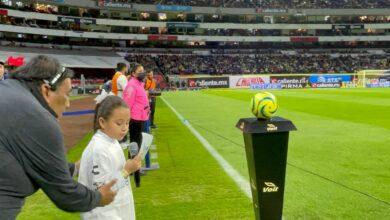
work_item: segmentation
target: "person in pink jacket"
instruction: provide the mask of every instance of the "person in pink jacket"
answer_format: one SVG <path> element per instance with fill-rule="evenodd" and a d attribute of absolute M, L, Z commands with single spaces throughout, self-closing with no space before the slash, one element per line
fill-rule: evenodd
<path fill-rule="evenodd" d="M 129 126 L 130 142 L 136 142 L 140 148 L 142 141 L 142 132 L 144 129 L 145 122 L 149 119 L 149 114 L 150 110 L 148 96 L 144 88 L 144 81 L 146 77 L 146 74 L 142 65 L 135 64 L 131 71 L 131 77 L 127 84 L 123 93 L 123 99 L 128 106 L 129 106 L 131 118 Z M 135 184 L 138 188 L 140 185 L 140 174 L 138 170 L 134 175 L 135 180 Z"/>
<path fill-rule="evenodd" d="M 144 69 L 140 64 L 133 68 L 132 76 L 128 82 L 123 93 L 123 99 L 128 105 L 130 109 L 131 113 L 131 119 L 137 121 L 147 121 L 149 117 L 149 110 L 150 112 L 148 97 L 146 92 L 144 88 L 144 82 L 146 75 Z"/>

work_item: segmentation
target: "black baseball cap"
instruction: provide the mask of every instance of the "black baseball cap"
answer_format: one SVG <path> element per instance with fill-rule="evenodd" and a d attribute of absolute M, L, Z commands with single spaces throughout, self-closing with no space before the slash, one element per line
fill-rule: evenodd
<path fill-rule="evenodd" d="M 0 60 L 0 65 L 3 65 L 4 67 L 5 63 L 3 60 L 2 60 Z"/>

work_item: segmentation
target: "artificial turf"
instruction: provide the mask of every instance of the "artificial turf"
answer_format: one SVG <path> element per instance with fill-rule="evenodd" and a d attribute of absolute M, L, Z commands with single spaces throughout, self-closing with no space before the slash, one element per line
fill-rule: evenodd
<path fill-rule="evenodd" d="M 290 90 L 270 91 L 277 96 L 279 104 L 277 115 L 292 120 L 299 130 L 291 133 L 288 158 L 284 210 L 284 219 L 390 219 L 390 89 L 309 89 L 307 90 Z M 159 128 L 155 131 L 157 160 L 161 168 L 156 171 L 152 171 L 142 178 L 142 187 L 134 190 L 137 219 L 253 219 L 253 212 L 250 199 L 246 197 L 201 144 L 159 98 L 157 108 L 156 118 Z M 249 105 L 250 97 L 257 92 L 248 90 L 205 90 L 201 91 L 164 93 L 164 98 L 207 139 L 220 154 L 243 176 L 248 179 L 248 174 L 242 135 L 234 126 L 240 117 L 251 117 Z M 58 210 L 40 191 L 29 198 L 18 219 L 79 219 L 79 214 L 69 214 Z M 80 158 L 82 151 L 89 139 L 89 135 L 67 155 L 71 161 Z"/>
<path fill-rule="evenodd" d="M 277 97 L 279 104 L 277 115 L 292 120 L 299 130 L 291 133 L 288 160 L 284 212 L 284 218 L 289 219 L 332 219 L 336 218 L 349 219 L 390 219 L 390 213 L 390 112 L 390 89 L 310 89 L 306 90 L 286 90 L 272 91 Z M 164 98 L 209 141 L 228 162 L 247 178 L 248 174 L 242 136 L 239 130 L 233 127 L 240 117 L 251 117 L 249 100 L 256 91 L 244 90 L 208 90 L 199 92 L 183 92 L 166 94 Z"/>

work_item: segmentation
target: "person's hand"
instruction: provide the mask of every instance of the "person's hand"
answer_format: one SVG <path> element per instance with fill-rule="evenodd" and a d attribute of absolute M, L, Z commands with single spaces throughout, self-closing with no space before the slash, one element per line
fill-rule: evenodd
<path fill-rule="evenodd" d="M 99 188 L 98 191 L 99 191 L 101 195 L 100 206 L 104 206 L 110 204 L 114 199 L 117 193 L 116 191 L 111 190 L 111 187 L 118 181 L 115 179 L 113 180 L 112 180 L 108 183 Z"/>
<path fill-rule="evenodd" d="M 77 170 L 77 172 L 76 176 L 80 175 L 79 174 L 80 168 L 80 164 L 81 160 L 78 160 L 75 164 L 74 162 L 75 170 Z"/>
<path fill-rule="evenodd" d="M 77 169 L 78 171 L 80 168 L 80 161 L 79 159 L 76 163 L 75 161 L 75 166 Z"/>
<path fill-rule="evenodd" d="M 80 161 L 79 159 L 76 163 L 75 161 L 75 168 L 73 173 L 73 177 L 74 177 L 79 175 L 80 165 Z"/>
<path fill-rule="evenodd" d="M 124 168 L 128 173 L 129 174 L 130 174 L 140 169 L 141 167 L 141 159 L 139 154 L 132 159 L 127 160 L 125 165 Z"/>

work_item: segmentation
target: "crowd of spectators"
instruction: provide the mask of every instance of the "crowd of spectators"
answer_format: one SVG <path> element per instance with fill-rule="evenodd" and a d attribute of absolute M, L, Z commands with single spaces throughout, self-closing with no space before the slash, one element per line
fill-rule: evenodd
<path fill-rule="evenodd" d="M 390 2 L 387 0 L 309 0 L 311 1 L 305 0 L 145 0 L 110 0 L 113 2 L 129 3 L 142 4 L 157 4 L 174 5 L 178 5 L 208 7 L 226 7 L 247 8 L 251 8 L 255 7 L 260 8 L 273 8 L 277 9 L 300 8 L 334 8 L 332 9 L 341 8 L 390 8 Z"/>
<path fill-rule="evenodd" d="M 133 56 L 135 55 L 130 55 L 126 56 L 126 60 L 130 62 L 131 63 L 142 63 L 145 69 L 147 70 L 151 70 L 155 72 L 160 72 L 156 62 L 154 58 L 150 55 L 146 55 L 146 54 L 144 55 L 139 55 Z"/>
<path fill-rule="evenodd" d="M 227 15 L 221 16 L 217 16 L 212 14 L 200 15 L 191 15 L 187 16 L 183 14 L 178 14 L 178 17 L 171 17 L 163 21 L 172 22 L 196 22 L 219 23 L 269 23 L 296 24 L 305 23 L 309 24 L 313 23 L 318 24 L 345 24 L 368 23 L 388 23 L 390 18 L 387 16 L 362 15 L 350 16 L 329 16 L 318 18 L 310 19 L 306 16 L 295 16 L 275 15 L 272 20 L 263 16 L 246 16 L 244 18 L 237 16 L 231 16 Z M 43 13 L 68 16 L 91 18 L 97 18 L 106 19 L 104 18 L 127 20 L 156 21 L 161 21 L 156 13 L 147 13 L 147 16 L 140 12 L 134 17 L 119 17 L 98 9 L 77 8 L 73 8 L 69 11 L 59 10 L 57 6 L 38 4 L 26 4 L 10 6 L 0 2 L 0 8 L 18 10 L 22 11 Z M 389 1 L 385 1 L 376 1 L 371 4 L 363 4 L 366 5 L 357 8 L 369 8 L 371 7 L 386 8 L 390 7 Z M 276 1 L 262 0 L 260 4 L 269 5 L 276 4 L 269 10 L 286 10 L 283 6 L 279 6 L 281 1 Z M 208 5 L 220 2 L 217 0 L 206 0 L 202 1 L 195 1 L 191 3 L 190 1 L 182 1 L 178 2 L 178 5 L 185 4 L 203 4 Z M 255 7 L 258 11 L 266 10 L 268 6 L 265 7 L 257 6 L 260 1 L 250 1 L 248 7 L 252 8 Z M 237 7 L 249 1 L 236 0 L 234 1 L 223 1 L 225 4 L 230 3 L 238 5 L 230 7 Z M 106 0 L 110 2 L 134 3 L 134 0 Z M 324 1 L 330 4 L 333 3 L 352 2 L 348 0 L 343 1 Z M 143 3 L 160 4 L 165 2 L 146 1 L 142 1 Z M 170 4 L 174 1 L 167 1 L 166 4 Z M 304 1 L 303 4 L 310 3 L 310 1 Z M 294 4 L 290 4 L 289 8 L 293 8 Z M 326 4 L 322 4 L 322 6 L 318 8 L 324 8 Z M 295 1 L 298 3 L 302 1 Z M 354 8 L 352 5 L 350 8 Z"/>
<path fill-rule="evenodd" d="M 129 54 L 127 60 L 148 60 L 149 64 L 166 75 L 183 74 L 214 74 L 218 75 L 225 74 L 246 74 L 269 73 L 351 73 L 363 69 L 390 69 L 390 56 L 387 54 L 380 55 L 360 54 L 297 54 L 293 55 L 283 54 L 242 54 L 238 55 L 224 54 L 200 55 L 186 55 L 182 54 L 178 55 L 135 55 Z M 156 65 L 152 64 L 154 60 Z"/>

